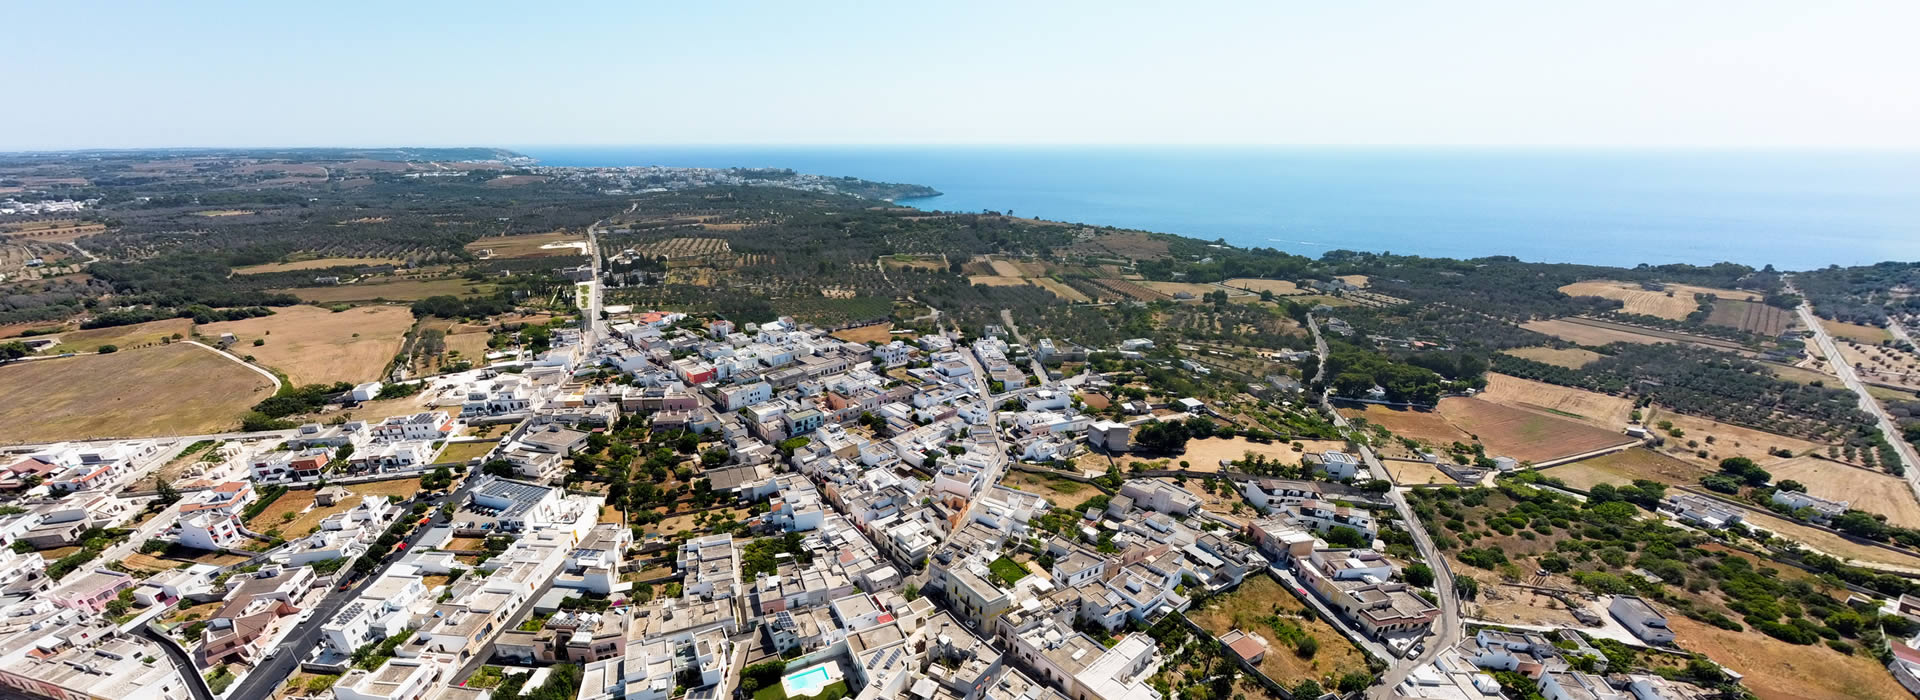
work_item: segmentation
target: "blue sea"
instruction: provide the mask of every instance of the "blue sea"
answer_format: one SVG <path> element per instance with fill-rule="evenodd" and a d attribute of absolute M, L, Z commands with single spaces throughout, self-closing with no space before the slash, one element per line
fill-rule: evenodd
<path fill-rule="evenodd" d="M 1734 262 L 1794 269 L 1920 259 L 1920 152 L 1876 153 L 1797 151 L 1639 151 L 1478 149 L 1211 147 L 804 147 L 518 147 L 547 165 L 580 166 L 783 167 L 802 172 L 928 185 L 943 195 L 902 202 L 922 209 L 971 212 L 989 210 L 1047 219 L 1168 232 L 1311 256 L 1338 249 L 1459 257 L 1513 255 L 1525 260 L 1616 265 Z"/>

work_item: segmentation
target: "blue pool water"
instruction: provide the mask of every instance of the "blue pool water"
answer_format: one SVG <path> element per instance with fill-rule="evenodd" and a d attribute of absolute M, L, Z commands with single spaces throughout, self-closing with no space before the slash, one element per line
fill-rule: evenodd
<path fill-rule="evenodd" d="M 789 691 L 796 691 L 800 694 L 812 695 L 817 693 L 825 686 L 833 681 L 825 665 L 810 668 L 786 677 L 785 683 Z"/>

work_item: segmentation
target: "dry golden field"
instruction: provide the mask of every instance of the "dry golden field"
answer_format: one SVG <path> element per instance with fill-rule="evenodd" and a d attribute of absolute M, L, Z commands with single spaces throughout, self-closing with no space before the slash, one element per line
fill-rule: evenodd
<path fill-rule="evenodd" d="M 241 413 L 272 394 L 272 383 L 258 372 L 202 347 L 181 343 L 106 354 L 10 363 L 0 367 L 0 394 L 12 398 L 0 406 L 0 441 L 8 443 L 209 433 L 237 429 Z"/>
<path fill-rule="evenodd" d="M 832 333 L 832 337 L 848 342 L 866 343 L 871 342 L 887 343 L 891 338 L 892 323 L 888 322 L 846 329 Z"/>
<path fill-rule="evenodd" d="M 1487 373 L 1487 388 L 1477 397 L 1506 405 L 1545 410 L 1558 416 L 1578 420 L 1606 430 L 1624 430 L 1630 420 L 1633 402 L 1626 398 L 1523 379 L 1496 373 Z"/>
<path fill-rule="evenodd" d="M 1645 425 L 1655 433 L 1664 434 L 1667 429 L 1659 427 L 1662 422 L 1670 422 L 1685 433 L 1679 437 L 1667 437 L 1665 450 L 1677 458 L 1712 466 L 1726 458 L 1744 456 L 1764 466 L 1782 459 L 1768 454 L 1769 449 L 1785 449 L 1799 455 L 1828 448 L 1827 444 L 1800 439 L 1668 411 L 1656 405 L 1645 411 Z M 1703 458 L 1696 455 L 1698 449 L 1705 449 L 1709 455 Z M 1687 441 L 1698 441 L 1699 447 L 1687 447 Z"/>
<path fill-rule="evenodd" d="M 1682 320 L 1699 307 L 1694 294 L 1711 294 L 1721 299 L 1758 300 L 1758 293 L 1666 283 L 1661 291 L 1644 289 L 1639 283 L 1604 280 L 1595 280 L 1575 283 L 1558 288 L 1560 292 L 1573 296 L 1595 296 L 1619 300 L 1626 304 L 1622 310 L 1629 313 L 1642 314 L 1676 320 Z"/>
<path fill-rule="evenodd" d="M 1250 278 L 1236 278 L 1227 280 L 1223 283 L 1225 286 L 1257 293 L 1265 291 L 1281 296 L 1303 294 L 1304 292 L 1293 281 Z"/>
<path fill-rule="evenodd" d="M 326 304 L 330 303 L 376 301 L 415 301 L 438 295 L 469 296 L 488 294 L 494 289 L 491 284 L 471 282 L 460 278 L 418 280 L 410 279 L 319 287 L 309 287 L 275 290 L 273 291 L 292 294 L 305 302 Z"/>
<path fill-rule="evenodd" d="M 1920 527 L 1920 502 L 1916 502 L 1912 491 L 1903 478 L 1814 457 L 1799 457 L 1765 466 L 1776 482 L 1791 479 L 1806 485 L 1806 493 L 1823 498 L 1850 502 L 1852 508 L 1886 516 L 1889 523 L 1903 527 Z"/>
<path fill-rule="evenodd" d="M 337 313 L 311 306 L 296 306 L 279 309 L 273 316 L 203 325 L 199 330 L 200 335 L 216 339 L 223 333 L 233 333 L 238 341 L 229 349 L 237 355 L 253 355 L 260 363 L 283 372 L 294 384 L 331 383 L 336 381 L 363 382 L 381 378 L 388 362 L 400 351 L 405 334 L 415 319 L 407 308 L 382 306 L 356 308 Z M 257 338 L 266 341 L 259 347 L 252 345 Z"/>
<path fill-rule="evenodd" d="M 1766 336 L 1776 336 L 1795 324 L 1796 316 L 1794 312 L 1762 303 L 1731 299 L 1722 299 L 1715 302 L 1714 309 L 1706 322 L 1737 328 Z"/>
<path fill-rule="evenodd" d="M 158 344 L 165 338 L 178 334 L 184 337 L 192 331 L 192 319 L 176 318 L 131 325 L 65 332 L 57 335 L 59 343 L 41 352 L 45 355 L 54 355 L 72 352 L 92 352 L 102 345 L 114 345 L 124 350 L 146 345 Z"/>
<path fill-rule="evenodd" d="M 1589 350 L 1578 348 L 1559 349 L 1541 346 L 1515 348 L 1501 351 L 1505 354 L 1548 364 L 1574 369 L 1580 368 L 1605 356 Z"/>
<path fill-rule="evenodd" d="M 1845 338 L 1862 344 L 1876 345 L 1893 337 L 1886 329 L 1877 327 L 1822 319 L 1820 322 L 1827 332 L 1837 338 Z"/>
<path fill-rule="evenodd" d="M 1671 485 L 1696 485 L 1701 477 L 1714 473 L 1710 468 L 1670 457 L 1644 448 L 1633 448 L 1546 469 L 1543 474 L 1561 479 L 1570 487 L 1585 491 L 1600 483 L 1619 485 L 1628 484 L 1639 478 Z"/>
<path fill-rule="evenodd" d="M 1525 462 L 1540 462 L 1589 452 L 1633 441 L 1621 433 L 1570 420 L 1503 405 L 1476 398 L 1448 398 L 1441 401 L 1437 410 L 1454 426 L 1477 437 L 1486 447 L 1488 456 L 1506 456 Z"/>

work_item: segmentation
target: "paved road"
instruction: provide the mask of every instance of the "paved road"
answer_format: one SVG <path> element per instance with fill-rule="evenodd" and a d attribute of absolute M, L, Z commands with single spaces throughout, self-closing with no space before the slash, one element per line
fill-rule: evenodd
<path fill-rule="evenodd" d="M 1434 589 L 1439 601 L 1441 618 L 1426 641 L 1427 647 L 1416 658 L 1409 660 L 1387 657 L 1392 667 L 1369 692 L 1373 697 L 1387 697 L 1414 670 L 1431 662 L 1442 650 L 1455 644 L 1462 638 L 1463 630 L 1458 595 L 1454 588 L 1453 575 L 1422 523 L 1414 514 L 1404 496 L 1404 490 L 1397 485 L 1388 492 L 1388 496 L 1413 539 L 1416 549 L 1432 570 L 1435 578 Z M 1324 374 L 1328 347 L 1320 333 L 1316 318 L 1309 313 L 1308 324 L 1315 340 L 1319 366 L 1316 372 L 1316 380 Z M 1377 459 L 1372 450 L 1362 445 L 1359 450 L 1363 461 L 1377 478 L 1392 481 L 1392 475 Z M 1347 420 L 1336 411 L 1331 411 L 1333 423 L 1344 429 L 1349 427 Z M 1326 402 L 1327 394 L 1322 393 L 1322 401 Z"/>
<path fill-rule="evenodd" d="M 313 614 L 285 636 L 277 646 L 278 653 L 255 668 L 227 695 L 232 699 L 268 698 L 311 652 L 319 640 L 322 625 L 348 603 L 357 598 L 407 551 L 414 550 L 432 526 L 417 527 L 405 541 L 406 549 L 395 549 L 377 572 L 362 579 L 349 590 L 341 592 L 336 584 L 313 609 Z M 472 482 L 467 480 L 442 502 L 458 503 L 465 498 Z"/>
<path fill-rule="evenodd" d="M 1916 498 L 1920 500 L 1920 455 L 1916 455 L 1914 447 L 1903 438 L 1899 427 L 1871 395 L 1850 364 L 1843 359 L 1833 338 L 1819 322 L 1809 303 L 1803 301 L 1798 308 L 1800 321 L 1814 332 L 1814 338 L 1835 374 L 1848 388 L 1856 393 L 1862 410 L 1875 417 L 1881 431 L 1900 457 L 1904 467 L 1904 475 Z M 1789 290 L 1798 293 L 1790 285 Z"/>

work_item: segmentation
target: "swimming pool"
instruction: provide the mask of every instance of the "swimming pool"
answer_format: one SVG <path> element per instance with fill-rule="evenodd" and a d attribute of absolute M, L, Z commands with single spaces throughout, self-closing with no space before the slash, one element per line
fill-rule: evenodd
<path fill-rule="evenodd" d="M 782 679 L 783 688 L 789 697 L 813 696 L 819 694 L 823 688 L 840 679 L 841 675 L 836 661 L 813 666 L 786 676 Z"/>

